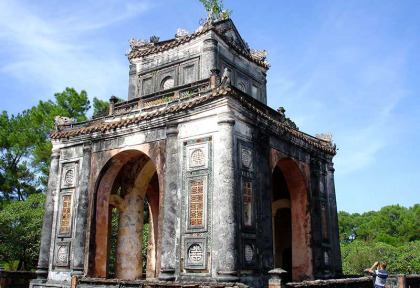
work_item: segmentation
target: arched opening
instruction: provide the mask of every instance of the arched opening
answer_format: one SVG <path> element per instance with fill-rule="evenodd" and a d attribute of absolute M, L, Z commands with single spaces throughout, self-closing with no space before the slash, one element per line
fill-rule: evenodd
<path fill-rule="evenodd" d="M 152 160 L 144 153 L 134 150 L 130 150 L 119 153 L 110 159 L 101 171 L 96 187 L 96 211 L 94 261 L 92 276 L 102 278 L 109 277 L 128 280 L 143 278 L 156 278 L 156 251 L 158 228 L 159 198 L 159 183 L 156 168 Z"/>
<path fill-rule="evenodd" d="M 274 264 L 276 268 L 281 268 L 287 271 L 286 281 L 298 281 L 310 279 L 312 276 L 312 254 L 310 244 L 310 217 L 307 209 L 308 205 L 307 190 L 303 174 L 301 170 L 294 160 L 287 158 L 283 158 L 278 161 L 274 167 L 272 177 L 272 212 L 273 234 L 273 248 Z"/>
<path fill-rule="evenodd" d="M 272 204 L 273 226 L 273 242 L 274 264 L 275 268 L 281 268 L 287 271 L 287 274 L 285 278 L 286 282 L 292 280 L 292 239 L 290 194 L 285 177 L 278 166 L 276 166 L 273 172 L 272 183 Z"/>

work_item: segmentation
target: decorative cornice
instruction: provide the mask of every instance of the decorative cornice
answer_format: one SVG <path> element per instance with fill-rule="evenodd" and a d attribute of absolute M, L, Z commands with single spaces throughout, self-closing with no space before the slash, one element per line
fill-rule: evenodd
<path fill-rule="evenodd" d="M 87 127 L 71 129 L 55 132 L 50 135 L 51 139 L 69 138 L 99 132 L 103 133 L 112 130 L 119 129 L 138 124 L 143 121 L 168 114 L 187 110 L 193 107 L 211 100 L 215 98 L 228 95 L 238 100 L 245 108 L 271 123 L 275 127 L 281 129 L 282 133 L 285 133 L 300 140 L 316 149 L 319 149 L 329 154 L 334 155 L 336 154 L 335 144 L 334 147 L 331 142 L 316 138 L 310 135 L 297 130 L 290 127 L 276 119 L 274 115 L 270 115 L 258 107 L 262 105 L 255 105 L 250 98 L 250 96 L 231 86 L 225 87 L 220 86 L 208 92 L 203 95 L 199 94 L 194 95 L 190 98 L 172 106 L 168 106 L 162 109 L 143 113 L 141 115 L 112 122 L 100 123 Z M 223 121 L 220 117 L 219 122 Z M 274 110 L 272 113 L 276 113 Z"/>

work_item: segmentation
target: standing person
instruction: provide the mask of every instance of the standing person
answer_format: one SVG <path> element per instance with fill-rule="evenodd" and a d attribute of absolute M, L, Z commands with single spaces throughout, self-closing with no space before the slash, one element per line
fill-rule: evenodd
<path fill-rule="evenodd" d="M 388 273 L 385 269 L 387 264 L 388 263 L 380 261 L 382 262 L 375 262 L 371 268 L 369 269 L 369 273 L 373 274 L 376 277 L 374 285 L 375 288 L 385 288 L 386 286 L 386 280 L 389 274 Z M 379 268 L 376 270 L 373 270 L 377 267 Z"/>

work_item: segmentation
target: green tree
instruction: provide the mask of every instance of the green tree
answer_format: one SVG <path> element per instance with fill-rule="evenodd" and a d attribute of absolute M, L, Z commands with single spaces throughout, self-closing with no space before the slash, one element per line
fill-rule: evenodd
<path fill-rule="evenodd" d="M 27 110 L 15 116 L 9 116 L 5 110 L 0 115 L 0 201 L 4 201 L 23 200 L 31 194 L 38 192 L 34 171 L 30 167 L 28 160 L 34 150 L 34 143 L 37 143 L 39 138 L 37 131 L 33 127 L 30 114 Z"/>
<path fill-rule="evenodd" d="M 420 236 L 419 230 L 420 224 L 420 204 L 415 204 L 413 207 L 407 208 L 396 205 L 385 206 L 376 212 L 372 211 L 361 214 L 351 214 L 341 211 L 338 213 L 343 269 L 344 274 L 356 274 L 360 275 L 364 269 L 368 268 L 376 261 L 383 260 L 389 262 L 388 271 L 392 273 L 418 273 L 420 270 Z"/>
<path fill-rule="evenodd" d="M 1 265 L 7 264 L 9 269 L 28 270 L 35 268 L 38 258 L 40 238 L 44 211 L 45 199 L 45 195 L 41 193 L 29 195 L 26 201 L 15 201 L 8 204 L 4 208 L 0 213 L 0 261 Z"/>
<path fill-rule="evenodd" d="M 99 114 L 98 113 L 103 111 L 103 110 L 108 108 L 110 103 L 106 101 L 101 100 L 95 97 L 93 99 L 93 115 Z M 125 101 L 124 100 L 120 98 L 113 95 L 113 96 L 110 97 L 116 97 L 117 99 L 117 103 L 121 102 Z"/>
<path fill-rule="evenodd" d="M 32 116 L 33 121 L 33 125 L 38 132 L 39 140 L 35 145 L 32 155 L 31 163 L 34 169 L 38 172 L 42 186 L 46 188 L 48 177 L 52 145 L 49 138 L 49 134 L 55 129 L 55 117 L 60 116 L 72 118 L 78 122 L 87 120 L 86 114 L 90 107 L 90 103 L 86 90 L 81 90 L 79 94 L 74 88 L 67 87 L 63 92 L 54 94 L 55 101 L 50 100 L 45 102 L 40 101 L 38 105 L 29 110 Z"/>
<path fill-rule="evenodd" d="M 58 115 L 76 119 L 78 121 L 83 121 L 87 119 L 86 113 L 90 107 L 90 103 L 87 97 L 87 93 L 83 90 L 79 93 L 72 88 L 67 88 L 61 93 L 54 94 L 55 101 L 40 101 L 38 105 L 22 112 L 16 115 L 9 116 L 5 110 L 0 114 L 0 201 L 24 200 L 29 195 L 33 193 L 38 192 L 47 184 L 52 145 L 48 136 L 55 127 L 54 117 Z"/>
<path fill-rule="evenodd" d="M 233 11 L 229 10 L 223 10 L 223 0 L 200 0 L 200 1 L 204 6 L 205 10 L 210 13 L 211 13 L 213 21 L 214 20 L 215 20 L 220 17 L 220 18 L 225 19 L 229 18 Z"/>

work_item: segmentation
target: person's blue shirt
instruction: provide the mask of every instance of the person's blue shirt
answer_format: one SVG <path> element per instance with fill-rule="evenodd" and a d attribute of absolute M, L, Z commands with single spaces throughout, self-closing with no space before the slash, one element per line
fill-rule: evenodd
<path fill-rule="evenodd" d="M 374 270 L 374 271 L 373 275 L 376 276 L 375 283 L 375 287 L 382 288 L 386 287 L 386 280 L 388 276 L 388 272 L 385 270 Z"/>

